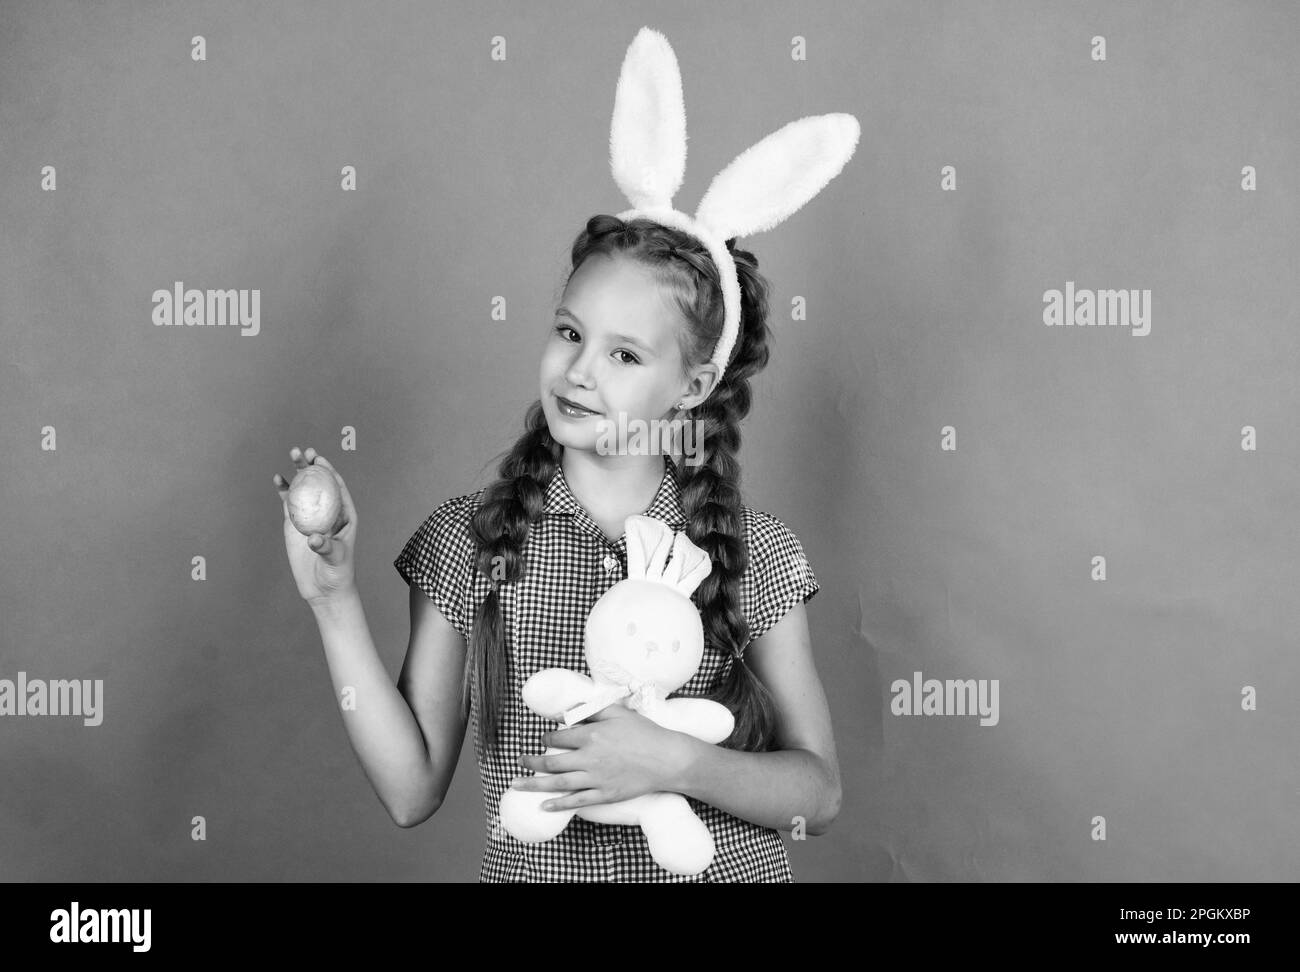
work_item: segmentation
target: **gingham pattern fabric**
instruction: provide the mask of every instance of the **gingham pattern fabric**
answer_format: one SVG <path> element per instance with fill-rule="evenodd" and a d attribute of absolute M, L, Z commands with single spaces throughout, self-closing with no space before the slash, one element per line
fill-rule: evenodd
<path fill-rule="evenodd" d="M 500 595 L 513 675 L 513 691 L 501 718 L 499 750 L 486 758 L 478 734 L 478 698 L 471 692 L 471 721 L 484 797 L 487 842 L 478 880 L 482 882 L 630 882 L 675 883 L 789 882 L 793 880 L 782 834 L 687 797 L 714 836 L 717 851 L 710 867 L 697 877 L 672 874 L 654 863 L 640 827 L 593 823 L 575 815 L 557 839 L 525 845 L 502 830 L 497 815 L 501 794 L 515 776 L 532 774 L 517 762 L 521 753 L 541 754 L 541 734 L 560 725 L 535 714 L 521 702 L 522 683 L 539 669 L 561 666 L 590 675 L 583 652 L 584 622 L 601 594 L 627 576 L 626 535 L 611 542 L 573 495 L 560 468 L 545 491 L 544 515 L 531 525 L 525 548 L 525 577 L 502 586 Z M 491 582 L 478 571 L 469 522 L 487 488 L 442 502 L 409 540 L 393 564 L 406 582 L 418 584 L 455 628 L 468 640 L 478 608 L 489 592 Z M 741 582 L 742 607 L 751 627 L 751 642 L 776 624 L 796 603 L 809 600 L 820 588 L 797 537 L 777 517 L 742 506 L 750 562 Z M 686 523 L 672 458 L 665 456 L 665 476 L 646 513 L 680 531 Z M 699 671 L 674 697 L 708 696 L 730 665 L 729 656 L 708 644 Z"/>

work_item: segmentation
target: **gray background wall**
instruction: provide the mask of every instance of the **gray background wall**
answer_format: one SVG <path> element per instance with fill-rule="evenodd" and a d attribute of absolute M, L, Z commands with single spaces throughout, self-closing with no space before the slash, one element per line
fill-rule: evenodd
<path fill-rule="evenodd" d="M 745 501 L 780 517 L 801 537 L 824 590 L 808 608 L 818 663 L 830 700 L 845 785 L 844 810 L 830 835 L 788 844 L 799 881 L 1293 880 L 1300 876 L 1297 763 L 1297 364 L 1297 7 L 1289 3 L 470 4 L 6 2 L 0 10 L 0 444 L 3 448 L 0 677 L 105 679 L 104 724 L 92 729 L 71 718 L 0 718 L 0 878 L 8 880 L 475 880 L 483 841 L 480 787 L 468 742 L 446 807 L 410 832 L 391 825 L 349 748 L 313 622 L 287 567 L 271 473 L 289 473 L 288 448 L 313 445 L 336 462 L 360 505 L 359 583 L 373 634 L 394 676 L 407 646 L 406 588 L 390 561 L 436 503 L 489 482 L 488 461 L 517 435 L 570 243 L 590 214 L 624 209 L 605 157 L 614 86 L 626 47 L 643 23 L 665 31 L 682 65 L 691 153 L 677 207 L 693 209 L 715 172 L 758 138 L 802 114 L 851 110 L 864 128 L 857 155 L 828 189 L 776 231 L 747 241 L 772 283 L 776 348 L 744 437 Z M 153 326 L 151 294 L 179 280 L 192 287 L 261 289 L 262 332 Z M 1042 293 L 1070 280 L 1080 287 L 1152 289 L 1152 330 L 1043 327 Z M 890 714 L 890 683 L 913 675 L 1000 680 L 1000 722 Z M 339 429 L 358 429 L 358 451 L 340 452 Z M 40 191 L 41 166 L 57 167 L 57 192 Z M 941 166 L 956 166 L 958 191 L 940 191 Z M 508 298 L 509 322 L 490 320 L 495 295 Z M 359 191 L 338 188 L 347 164 L 358 167 Z M 790 60 L 792 36 L 807 38 L 808 61 Z M 190 840 L 192 816 L 207 817 L 208 840 Z M 794 296 L 808 299 L 809 320 L 789 319 Z M 193 35 L 206 37 L 207 61 L 189 59 Z M 492 36 L 507 38 L 507 61 L 490 59 Z M 1240 188 L 1244 165 L 1257 167 L 1258 191 Z M 1092 36 L 1106 36 L 1107 60 L 1090 59 Z M 57 428 L 57 452 L 39 448 L 45 425 Z M 207 581 L 190 579 L 193 556 L 207 558 Z M 1258 429 L 1258 450 L 1240 448 L 1244 425 Z M 939 448 L 945 425 L 957 428 L 957 451 Z M 1094 555 L 1107 557 L 1107 580 L 1090 578 Z M 1242 710 L 1245 685 L 1258 688 L 1258 710 Z"/>

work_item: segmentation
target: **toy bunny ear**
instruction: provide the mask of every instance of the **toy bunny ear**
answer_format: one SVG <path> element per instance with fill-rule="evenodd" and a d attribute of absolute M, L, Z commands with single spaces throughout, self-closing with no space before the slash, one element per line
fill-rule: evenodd
<path fill-rule="evenodd" d="M 625 528 L 629 579 L 661 580 L 666 560 L 673 547 L 673 531 L 662 520 L 642 515 L 635 515 L 625 518 Z"/>
<path fill-rule="evenodd" d="M 667 569 L 664 573 L 663 580 L 688 598 L 712 571 L 712 562 L 708 555 L 688 538 L 685 533 L 678 533 L 675 538 L 672 550 L 672 556 Z"/>
<path fill-rule="evenodd" d="M 772 229 L 810 200 L 841 171 L 854 152 L 861 132 L 856 117 L 846 113 L 831 113 L 794 120 L 745 150 L 715 176 L 697 208 L 695 219 L 711 228 L 720 238 L 745 237 Z"/>
<path fill-rule="evenodd" d="M 643 515 L 633 515 L 625 520 L 629 579 L 643 579 L 664 583 L 688 597 L 712 570 L 711 559 L 683 533 L 676 533 L 661 520 Z"/>
<path fill-rule="evenodd" d="M 642 27 L 628 48 L 617 85 L 610 137 L 610 158 L 613 177 L 635 209 L 671 208 L 671 201 L 683 182 L 686 159 L 686 121 L 680 73 L 675 55 L 665 36 L 649 27 Z"/>

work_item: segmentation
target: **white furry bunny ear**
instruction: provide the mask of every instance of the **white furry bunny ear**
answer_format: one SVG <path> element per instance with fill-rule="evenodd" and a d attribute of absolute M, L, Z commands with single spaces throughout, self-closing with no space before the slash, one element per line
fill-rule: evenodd
<path fill-rule="evenodd" d="M 623 220 L 644 217 L 694 237 L 705 246 L 718 270 L 724 309 L 723 329 L 710 358 L 719 371 L 713 391 L 720 387 L 738 336 L 741 313 L 740 278 L 726 241 L 772 229 L 804 205 L 841 171 L 854 152 L 861 132 L 856 117 L 842 112 L 803 117 L 784 126 L 740 154 L 713 179 L 693 217 L 673 207 L 672 200 L 683 182 L 686 157 L 686 124 L 681 79 L 675 54 L 663 34 L 643 26 L 629 46 L 618 81 L 610 135 L 610 158 L 613 177 L 633 208 L 617 214 Z"/>
<path fill-rule="evenodd" d="M 686 123 L 681 79 L 676 57 L 666 38 L 660 33 L 646 27 L 639 32 L 626 53 L 616 90 L 610 138 L 610 158 L 613 177 L 629 201 L 637 208 L 671 208 L 671 201 L 683 182 L 686 159 Z"/>
<path fill-rule="evenodd" d="M 711 559 L 683 533 L 676 533 L 661 520 L 643 515 L 633 515 L 625 519 L 625 528 L 629 579 L 641 579 L 663 583 L 689 597 L 712 569 Z"/>
<path fill-rule="evenodd" d="M 694 216 L 724 239 L 748 236 L 772 229 L 808 202 L 840 172 L 856 150 L 861 128 L 855 117 L 845 113 L 831 113 L 794 120 L 744 151 L 714 177 Z"/>

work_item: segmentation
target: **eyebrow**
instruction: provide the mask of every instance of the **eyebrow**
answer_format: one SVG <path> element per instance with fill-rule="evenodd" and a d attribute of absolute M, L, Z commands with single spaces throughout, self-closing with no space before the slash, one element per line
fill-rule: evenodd
<path fill-rule="evenodd" d="M 615 334 L 611 336 L 616 340 L 632 344 L 653 355 L 655 350 L 633 336 L 621 334 Z M 567 316 L 582 327 L 586 325 L 574 314 L 566 308 L 561 307 L 556 310 L 556 316 Z"/>

